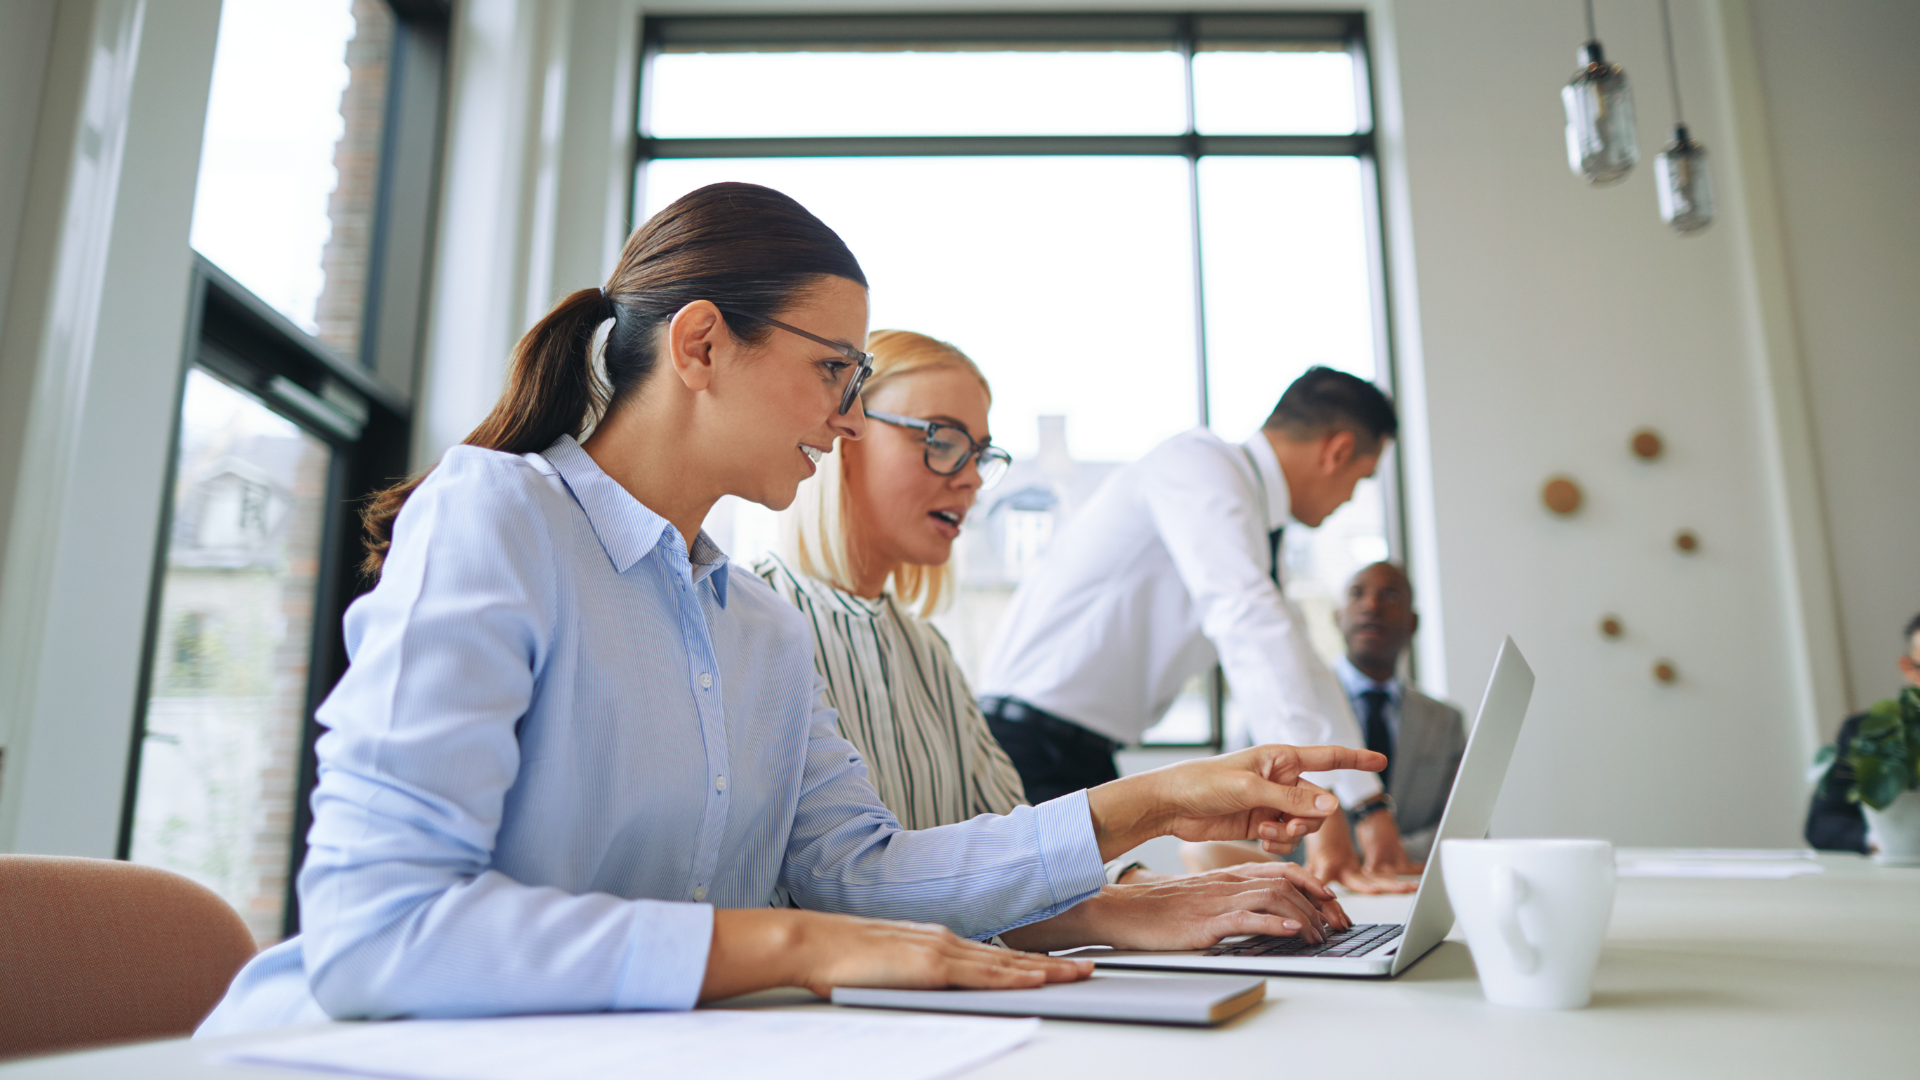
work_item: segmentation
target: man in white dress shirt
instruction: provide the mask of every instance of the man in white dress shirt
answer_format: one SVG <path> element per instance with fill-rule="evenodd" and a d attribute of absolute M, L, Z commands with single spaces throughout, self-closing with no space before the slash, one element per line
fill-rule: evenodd
<path fill-rule="evenodd" d="M 1037 802 L 1116 778 L 1114 750 L 1137 739 L 1165 713 L 1189 679 L 1221 664 L 1256 743 L 1365 745 L 1340 682 L 1312 650 L 1302 616 L 1280 587 L 1280 535 L 1289 522 L 1316 527 L 1350 498 L 1359 480 L 1371 476 L 1398 424 L 1393 404 L 1376 386 L 1344 372 L 1315 366 L 1290 385 L 1259 433 L 1237 445 L 1202 427 L 1174 436 L 1116 474 L 1061 531 L 1017 593 L 982 682 L 982 712 L 1021 775 L 1028 797 Z M 1353 812 L 1385 800 L 1381 782 L 1371 773 L 1341 772 L 1313 777 Z"/>

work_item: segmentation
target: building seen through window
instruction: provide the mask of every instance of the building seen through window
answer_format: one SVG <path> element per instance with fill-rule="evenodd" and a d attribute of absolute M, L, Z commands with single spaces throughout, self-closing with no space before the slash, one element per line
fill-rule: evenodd
<path fill-rule="evenodd" d="M 884 20 L 847 19 L 848 42 L 754 33 L 781 20 L 655 20 L 643 81 L 642 153 L 636 176 L 636 221 L 698 186 L 721 181 L 760 182 L 792 195 L 845 238 L 871 281 L 871 326 L 915 330 L 952 342 L 974 359 L 993 385 L 992 437 L 1016 456 L 1009 474 L 976 504 L 955 550 L 961 592 L 937 622 L 976 681 L 1012 594 L 1061 527 L 1111 473 L 1171 435 L 1204 422 L 1232 441 L 1251 436 L 1295 376 L 1319 363 L 1385 382 L 1365 78 L 1355 22 L 1328 31 L 1325 20 L 1090 19 L 1083 41 L 1049 21 L 1040 40 L 1011 41 L 1004 19 L 972 41 L 962 29 L 934 42 L 901 17 L 890 41 Z M 1317 647 L 1331 657 L 1340 648 L 1331 613 L 1346 576 L 1390 552 L 1387 486 L 1373 480 L 1319 529 L 1290 528 L 1283 557 L 1289 595 L 1306 609 Z M 708 526 L 733 558 L 751 560 L 778 543 L 771 512 L 728 498 Z M 1200 745 L 1216 739 L 1220 706 L 1198 678 L 1146 741 Z"/>
<path fill-rule="evenodd" d="M 171 532 L 159 599 L 157 657 L 147 708 L 129 858 L 172 870 L 205 884 L 235 906 L 263 944 L 281 937 L 318 572 L 332 452 L 328 445 L 212 375 L 190 371 L 183 406 Z"/>
<path fill-rule="evenodd" d="M 358 356 L 380 171 L 380 156 L 395 19 L 385 0 L 224 0 L 190 237 L 192 246 L 299 327 L 344 356 Z"/>

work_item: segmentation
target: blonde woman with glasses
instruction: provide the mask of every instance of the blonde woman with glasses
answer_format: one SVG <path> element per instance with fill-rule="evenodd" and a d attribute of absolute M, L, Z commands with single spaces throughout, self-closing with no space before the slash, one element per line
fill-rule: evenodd
<path fill-rule="evenodd" d="M 886 330 L 867 339 L 874 366 L 861 397 L 869 426 L 865 440 L 840 442 L 782 517 L 782 556 L 763 558 L 754 571 L 809 619 L 816 645 L 816 666 L 843 737 L 860 753 L 876 793 L 906 829 L 931 829 L 987 814 L 1004 815 L 1027 802 L 1018 772 L 988 729 L 950 647 L 926 618 L 950 599 L 955 587 L 950 552 L 979 493 L 1003 477 L 1012 459 L 989 436 L 990 388 L 973 361 L 949 344 L 910 331 Z M 1054 918 L 1005 933 L 1005 943 L 1026 950 L 1053 950 L 1091 944 L 1168 949 L 1198 948 L 1242 932 L 1301 934 L 1313 939 L 1350 924 L 1328 889 L 1289 864 L 1249 864 L 1209 874 L 1171 879 L 1116 860 L 1102 893 Z"/>

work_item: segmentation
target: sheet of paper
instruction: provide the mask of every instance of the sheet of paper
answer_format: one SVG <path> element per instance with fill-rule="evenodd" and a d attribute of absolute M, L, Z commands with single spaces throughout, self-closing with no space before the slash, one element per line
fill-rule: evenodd
<path fill-rule="evenodd" d="M 1617 874 L 1621 877 L 1711 878 L 1776 879 L 1823 873 L 1825 868 L 1815 862 L 1805 860 L 1757 861 L 1739 861 L 1715 859 L 1683 859 L 1662 858 L 1622 861 L 1617 865 Z"/>
<path fill-rule="evenodd" d="M 214 1056 L 216 1062 L 275 1066 L 406 1080 L 687 1080 L 692 1077 L 777 1077 L 781 1080 L 936 1080 L 962 1072 L 1021 1045 L 1038 1029 L 1039 1020 L 732 1010 L 404 1021 L 342 1025 L 340 1029 L 240 1048 Z"/>
<path fill-rule="evenodd" d="M 1753 849 L 1731 848 L 1704 848 L 1700 849 L 1663 849 L 1638 855 L 1629 854 L 1629 858 L 1646 858 L 1690 861 L 1707 860 L 1755 861 L 1790 860 L 1813 860 L 1817 853 L 1811 849 Z"/>

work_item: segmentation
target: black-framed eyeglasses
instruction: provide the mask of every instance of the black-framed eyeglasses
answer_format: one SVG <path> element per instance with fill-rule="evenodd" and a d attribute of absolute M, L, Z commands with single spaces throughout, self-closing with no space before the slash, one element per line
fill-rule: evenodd
<path fill-rule="evenodd" d="M 970 460 L 977 461 L 982 489 L 990 488 L 1003 477 L 1011 463 L 1011 456 L 1003 449 L 986 442 L 975 442 L 966 430 L 958 426 L 888 413 L 869 410 L 865 413 L 868 418 L 901 427 L 916 429 L 924 433 L 924 462 L 929 470 L 939 475 L 952 476 L 962 471 Z"/>
<path fill-rule="evenodd" d="M 838 412 L 843 415 L 849 412 L 873 370 L 873 356 L 848 344 L 829 340 L 772 318 L 721 305 L 714 305 L 722 312 L 769 325 L 796 335 L 832 349 L 849 360 L 852 365 L 852 374 L 842 394 Z"/>

